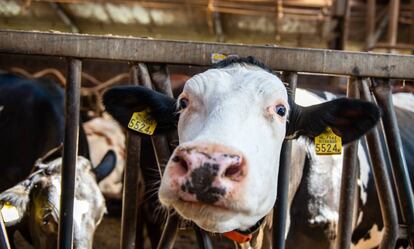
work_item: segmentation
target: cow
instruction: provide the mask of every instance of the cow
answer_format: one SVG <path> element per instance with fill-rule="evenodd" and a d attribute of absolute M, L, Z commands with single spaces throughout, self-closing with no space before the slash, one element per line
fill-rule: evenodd
<path fill-rule="evenodd" d="M 181 94 L 176 100 L 143 87 L 135 86 L 125 86 L 115 87 L 105 92 L 103 100 L 107 111 L 124 127 L 128 127 L 133 114 L 137 112 L 156 123 L 154 134 L 164 134 L 178 128 L 179 144 L 172 154 L 165 168 L 158 194 L 160 202 L 167 208 L 174 208 L 183 219 L 190 220 L 207 231 L 226 235 L 243 234 L 260 225 L 266 215 L 270 213 L 276 200 L 279 162 L 282 143 L 285 139 L 301 138 L 309 141 L 330 127 L 334 133 L 341 136 L 343 145 L 355 140 L 375 126 L 380 116 L 380 111 L 374 104 L 359 100 L 342 98 L 316 105 L 305 107 L 296 104 L 291 97 L 290 92 L 278 77 L 271 73 L 270 69 L 252 57 L 242 58 L 230 57 L 214 65 L 215 67 L 193 77 L 187 81 Z M 300 182 L 299 178 L 292 181 Z"/>
<path fill-rule="evenodd" d="M 113 120 L 107 113 L 103 113 L 102 116 L 94 118 L 84 123 L 83 126 L 90 149 L 91 163 L 96 166 L 108 150 L 112 150 L 116 153 L 117 161 L 114 171 L 107 177 L 99 183 L 99 187 L 106 198 L 120 200 L 122 196 L 122 189 L 123 173 L 125 165 L 125 135 L 123 131 L 116 121 Z"/>
<path fill-rule="evenodd" d="M 34 166 L 33 171 L 28 177 L 16 185 L 0 194 L 0 207 L 8 229 L 9 238 L 13 238 L 14 231 L 19 231 L 27 241 L 33 245 L 35 249 L 44 249 L 57 248 L 57 238 L 60 208 L 61 181 L 62 157 L 55 158 L 50 156 L 37 161 Z M 103 216 L 106 211 L 105 200 L 98 186 L 98 182 L 105 178 L 114 169 L 116 162 L 116 154 L 110 149 L 96 168 L 94 168 L 89 160 L 81 156 L 77 156 L 76 168 L 75 191 L 73 219 L 74 225 L 73 241 L 74 249 L 92 249 L 93 237 L 96 228 L 102 220 Z"/>
<path fill-rule="evenodd" d="M 52 81 L 47 79 L 36 79 L 38 80 L 27 79 L 8 73 L 0 73 L 0 168 L 2 175 L 0 178 L 0 193 L 26 178 L 29 174 L 36 160 L 47 152 L 61 144 L 63 140 L 64 128 L 64 94 L 63 90 L 59 85 Z M 81 125 L 80 127 L 79 138 L 79 154 L 89 159 L 89 150 L 85 134 Z"/>
<path fill-rule="evenodd" d="M 335 243 L 339 204 L 339 195 L 342 167 L 342 156 L 317 156 L 311 144 L 296 139 L 293 143 L 295 152 L 291 161 L 301 166 L 292 165 L 293 169 L 304 165 L 303 176 L 290 208 L 290 222 L 289 231 L 286 242 L 286 248 L 307 248 L 311 245 L 315 248 L 325 249 L 333 248 Z M 369 159 L 366 142 L 362 140 L 359 144 L 358 157 L 358 185 L 353 235 L 352 236 L 352 248 L 373 248 L 378 247 L 382 237 L 383 226 L 379 204 Z M 414 121 L 414 108 L 409 107 L 414 99 L 413 94 L 409 93 L 394 94 L 394 104 L 410 175 L 413 181 L 414 175 L 412 162 L 414 147 L 410 122 Z M 331 93 L 321 92 L 311 92 L 301 89 L 297 89 L 297 98 L 299 103 L 303 105 L 318 104 L 337 97 Z M 397 246 L 406 246 L 402 240 Z M 382 137 L 382 145 L 385 149 L 385 141 Z"/>

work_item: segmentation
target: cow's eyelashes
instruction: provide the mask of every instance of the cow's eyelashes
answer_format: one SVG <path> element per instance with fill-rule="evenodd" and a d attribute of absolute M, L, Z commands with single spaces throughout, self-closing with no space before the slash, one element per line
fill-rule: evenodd
<path fill-rule="evenodd" d="M 188 107 L 189 103 L 189 102 L 188 98 L 184 97 L 183 97 L 179 99 L 179 110 L 182 110 Z"/>
<path fill-rule="evenodd" d="M 279 116 L 284 117 L 286 114 L 286 107 L 284 105 L 280 104 L 278 104 L 277 106 L 276 104 L 275 111 Z"/>

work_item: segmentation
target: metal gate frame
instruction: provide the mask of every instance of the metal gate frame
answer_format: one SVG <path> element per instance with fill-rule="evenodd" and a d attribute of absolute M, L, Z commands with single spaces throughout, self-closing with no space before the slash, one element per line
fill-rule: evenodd
<path fill-rule="evenodd" d="M 8 54 L 41 55 L 63 57 L 68 58 L 68 83 L 66 87 L 66 105 L 64 151 L 63 157 L 61 215 L 59 227 L 59 249 L 72 249 L 72 243 L 74 176 L 77 151 L 77 140 L 80 96 L 80 76 L 82 65 L 82 59 L 99 59 L 132 62 L 131 71 L 131 84 L 139 84 L 151 88 L 152 84 L 145 63 L 181 64 L 205 66 L 211 66 L 210 55 L 217 52 L 242 56 L 253 55 L 274 70 L 285 72 L 283 77 L 295 88 L 297 73 L 344 75 L 351 76 L 347 90 L 348 97 L 360 97 L 365 100 L 373 101 L 370 89 L 375 96 L 375 100 L 384 111 L 382 121 L 389 150 L 392 162 L 393 181 L 385 166 L 378 130 L 374 129 L 366 135 L 384 222 L 385 232 L 380 248 L 394 248 L 396 239 L 407 236 L 412 243 L 414 236 L 414 200 L 391 97 L 391 88 L 389 79 L 414 79 L 414 56 L 312 49 L 287 48 L 272 46 L 259 46 L 196 42 L 159 40 L 113 36 L 104 36 L 4 30 L 0 30 L 0 53 Z M 137 218 L 140 213 L 136 206 L 140 188 L 137 184 L 139 177 L 139 163 L 140 139 L 129 131 L 127 141 L 128 146 L 123 205 L 121 248 L 136 249 L 136 225 L 127 224 L 126 220 Z M 336 248 L 349 248 L 352 225 L 349 221 L 353 213 L 354 192 L 356 185 L 356 160 L 357 142 L 344 149 L 343 178 L 341 188 L 339 227 Z M 284 248 L 285 225 L 287 208 L 288 170 L 290 155 L 289 143 L 285 143 L 281 162 L 279 185 L 276 221 L 273 242 L 274 248 Z M 153 136 L 152 140 L 159 168 L 170 157 L 171 143 L 175 135 L 165 136 Z M 170 215 L 158 248 L 172 248 L 179 221 L 177 215 Z M 211 243 L 203 230 L 196 229 L 200 248 L 212 248 Z M 165 85 L 157 89 L 164 89 L 164 93 L 171 94 L 171 86 Z M 397 187 L 397 203 L 391 189 L 392 183 Z M 403 220 L 398 222 L 397 211 L 402 213 Z M 399 224 L 407 224 L 406 232 Z M 1 242 L 8 238 L 0 234 Z"/>

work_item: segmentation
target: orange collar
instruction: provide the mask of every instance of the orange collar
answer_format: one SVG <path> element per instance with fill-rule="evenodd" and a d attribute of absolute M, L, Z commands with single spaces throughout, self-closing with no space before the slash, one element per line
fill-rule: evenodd
<path fill-rule="evenodd" d="M 253 226 L 247 230 L 245 231 L 235 230 L 223 233 L 223 235 L 229 239 L 234 241 L 238 243 L 245 243 L 250 241 L 253 237 L 253 233 L 257 232 L 259 229 L 264 219 L 263 217 L 261 220 L 260 220 Z"/>
<path fill-rule="evenodd" d="M 238 243 L 244 243 L 249 242 L 252 238 L 253 237 L 252 234 L 244 234 L 237 231 L 238 230 L 232 230 L 234 231 L 225 232 L 223 235 L 229 239 L 234 241 Z"/>

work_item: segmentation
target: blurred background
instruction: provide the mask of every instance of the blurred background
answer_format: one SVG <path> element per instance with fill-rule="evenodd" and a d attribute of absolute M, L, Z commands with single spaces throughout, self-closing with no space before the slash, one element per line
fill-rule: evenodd
<path fill-rule="evenodd" d="M 151 37 L 159 39 L 189 40 L 253 44 L 267 44 L 285 46 L 340 49 L 362 51 L 374 51 L 401 53 L 412 53 L 414 46 L 414 0 L 250 0 L 0 0 L 0 29 L 55 31 L 92 34 L 125 35 L 139 37 Z"/>

